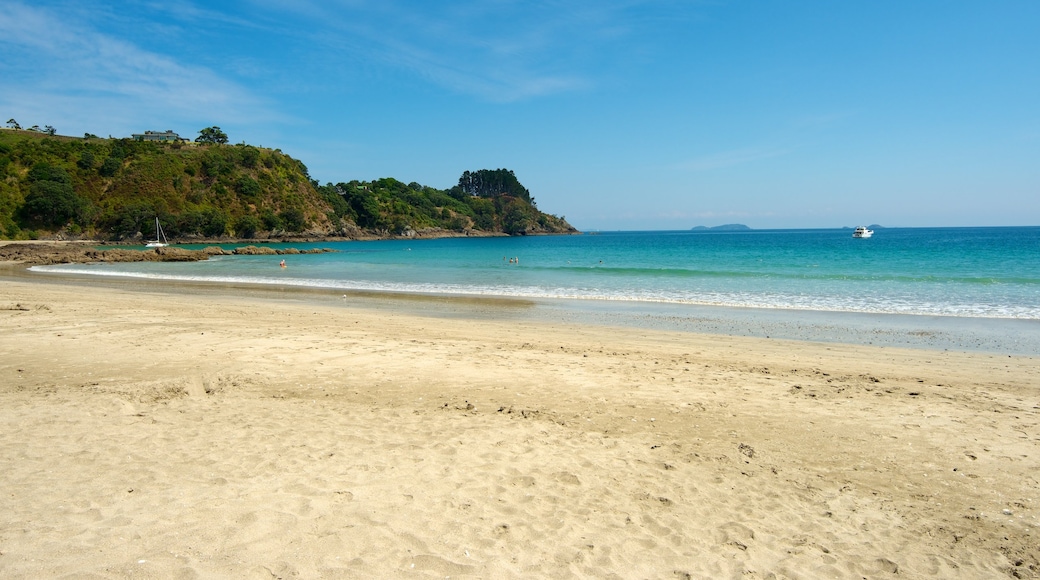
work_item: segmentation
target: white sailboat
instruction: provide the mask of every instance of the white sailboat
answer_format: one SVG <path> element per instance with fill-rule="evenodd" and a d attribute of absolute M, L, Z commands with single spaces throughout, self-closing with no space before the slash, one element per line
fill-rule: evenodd
<path fill-rule="evenodd" d="M 169 245 L 168 241 L 160 225 L 158 217 L 155 218 L 156 236 L 156 240 L 147 242 L 145 247 L 152 248 L 165 247 Z"/>

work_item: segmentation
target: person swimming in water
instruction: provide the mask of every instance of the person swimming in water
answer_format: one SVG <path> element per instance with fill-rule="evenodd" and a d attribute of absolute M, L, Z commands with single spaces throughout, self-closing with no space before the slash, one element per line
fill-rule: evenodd
<path fill-rule="evenodd" d="M 286 263 L 284 259 L 282 259 L 280 263 L 280 267 L 283 268 L 287 268 Z"/>

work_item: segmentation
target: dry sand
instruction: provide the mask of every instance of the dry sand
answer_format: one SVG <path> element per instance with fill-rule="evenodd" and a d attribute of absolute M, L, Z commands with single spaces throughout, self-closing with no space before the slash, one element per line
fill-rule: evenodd
<path fill-rule="evenodd" d="M 334 305 L 223 295 L 197 296 L 39 283 L 0 278 L 0 578 L 177 578 L 987 578 L 1040 576 L 1040 362 L 1036 358 L 839 345 L 512 321 L 442 319 Z"/>

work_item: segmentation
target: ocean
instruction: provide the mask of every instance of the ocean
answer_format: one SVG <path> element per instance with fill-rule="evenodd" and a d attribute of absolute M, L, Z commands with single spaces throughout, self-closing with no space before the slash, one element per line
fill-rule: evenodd
<path fill-rule="evenodd" d="M 335 253 L 277 256 L 223 256 L 195 263 L 118 263 L 35 267 L 33 271 L 278 287 L 295 286 L 346 292 L 358 291 L 412 295 L 509 298 L 535 301 L 554 314 L 584 312 L 586 317 L 615 319 L 622 313 L 633 319 L 658 321 L 649 325 L 687 329 L 690 320 L 737 318 L 739 323 L 717 325 L 741 327 L 752 311 L 763 319 L 805 321 L 829 312 L 824 327 L 834 323 L 834 314 L 846 314 L 847 322 L 889 316 L 889 322 L 908 321 L 949 329 L 958 325 L 983 329 L 989 321 L 1020 321 L 996 326 L 994 334 L 1030 334 L 1040 325 L 1040 227 L 994 227 L 990 228 L 883 228 L 868 239 L 853 239 L 849 229 L 706 231 L 593 232 L 570 236 L 423 239 L 270 245 L 274 247 L 331 248 Z M 738 334 L 769 335 L 760 325 Z M 1029 353 L 1040 348 L 1031 345 L 1024 348 Z M 1002 346 L 996 350 L 1023 350 Z M 278 267 L 284 257 L 288 267 Z"/>

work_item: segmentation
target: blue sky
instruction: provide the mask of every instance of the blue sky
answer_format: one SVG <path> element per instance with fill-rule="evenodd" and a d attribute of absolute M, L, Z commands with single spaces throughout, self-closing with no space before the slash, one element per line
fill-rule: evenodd
<path fill-rule="evenodd" d="M 63 135 L 129 136 L 133 132 L 170 129 L 193 139 L 203 127 L 219 125 L 232 140 L 279 149 L 302 160 L 320 183 L 390 177 L 446 189 L 466 170 L 503 167 L 513 169 L 544 211 L 564 216 L 579 229 L 674 229 L 739 222 L 758 228 L 833 227 L 872 223 L 903 226 L 1040 225 L 1040 3 L 1034 0 L 806 1 L 790 0 L 730 1 L 580 0 L 567 1 L 251 0 L 216 2 L 0 0 L 0 116 L 29 125 L 52 125 Z"/>

